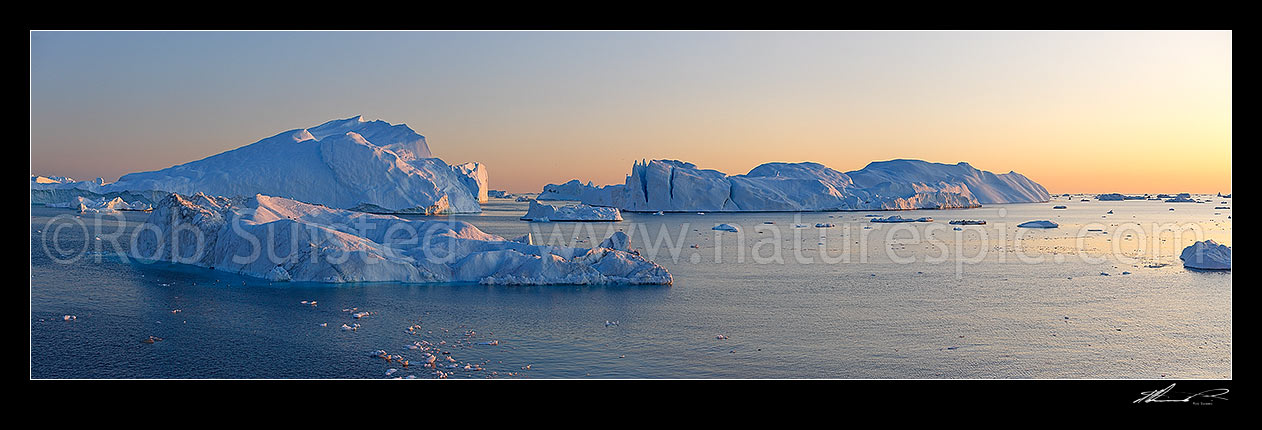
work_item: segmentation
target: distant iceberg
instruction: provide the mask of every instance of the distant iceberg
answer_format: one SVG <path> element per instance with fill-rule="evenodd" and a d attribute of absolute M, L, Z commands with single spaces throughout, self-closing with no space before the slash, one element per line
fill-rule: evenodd
<path fill-rule="evenodd" d="M 523 241 L 509 240 L 483 232 L 467 222 L 443 220 L 415 220 L 336 209 L 265 195 L 242 198 L 213 197 L 202 194 L 187 197 L 172 193 L 155 206 L 133 252 L 139 258 L 183 263 L 277 281 L 305 281 L 330 283 L 369 282 L 437 283 L 456 282 L 511 285 L 581 284 L 671 284 L 672 278 L 666 269 L 628 250 L 625 238 L 614 237 L 606 244 L 615 247 L 576 248 L 530 244 L 528 235 Z M 188 245 L 176 248 L 175 242 Z M 194 244 L 193 237 L 203 238 Z"/>
<path fill-rule="evenodd" d="M 915 222 L 933 222 L 933 218 L 929 217 L 913 218 L 905 218 L 898 215 L 894 215 L 884 218 L 874 218 L 870 219 L 870 222 L 879 223 L 892 223 Z"/>
<path fill-rule="evenodd" d="M 871 163 L 862 170 L 843 173 L 817 163 L 765 163 L 742 175 L 731 176 L 716 170 L 701 169 L 693 164 L 674 160 L 653 160 L 635 163 L 625 183 L 599 187 L 574 180 L 561 185 L 548 184 L 539 197 L 581 201 L 586 204 L 613 207 L 636 212 L 698 212 L 893 210 L 963 208 L 1000 203 L 1045 202 L 1051 199 L 1045 188 L 1018 173 L 995 174 L 976 169 L 966 163 L 952 165 L 914 160 L 894 160 Z"/>
<path fill-rule="evenodd" d="M 1018 227 L 1023 228 L 1057 228 L 1060 226 L 1058 224 L 1049 220 L 1039 220 L 1035 221 L 1030 221 L 1023 223 L 1019 224 Z"/>
<path fill-rule="evenodd" d="M 1182 251 L 1180 258 L 1183 262 L 1185 267 L 1204 270 L 1231 270 L 1231 247 L 1219 244 L 1212 240 L 1196 242 Z"/>
<path fill-rule="evenodd" d="M 141 211 L 146 211 L 151 210 L 151 206 L 143 202 L 127 202 L 119 196 L 109 200 L 103 200 L 98 201 L 79 196 L 69 202 L 49 204 L 46 206 L 53 207 L 59 207 L 77 209 L 80 213 L 89 212 Z"/>
<path fill-rule="evenodd" d="M 542 203 L 536 200 L 532 200 L 528 211 L 520 220 L 533 221 L 623 221 L 620 212 L 617 208 L 605 207 L 599 207 L 581 204 L 558 206 Z"/>
<path fill-rule="evenodd" d="M 424 137 L 403 124 L 393 125 L 381 120 L 370 121 L 357 116 L 347 119 L 329 121 L 314 127 L 289 130 L 244 146 L 199 160 L 156 171 L 126 174 L 118 182 L 74 185 L 78 194 L 67 193 L 68 184 L 51 184 L 57 180 L 32 178 L 32 201 L 44 203 L 64 202 L 78 195 L 95 199 L 108 193 L 130 192 L 150 195 L 152 204 L 168 193 L 234 196 L 273 195 L 336 208 L 368 208 L 378 212 L 419 213 L 475 213 L 481 211 L 479 203 L 487 200 L 487 169 L 479 163 L 449 165 L 432 155 Z"/>

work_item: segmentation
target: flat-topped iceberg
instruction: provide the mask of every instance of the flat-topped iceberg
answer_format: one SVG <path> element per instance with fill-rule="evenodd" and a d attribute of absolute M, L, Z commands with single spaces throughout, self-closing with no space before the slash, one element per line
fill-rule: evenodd
<path fill-rule="evenodd" d="M 610 247 L 576 248 L 530 244 L 531 239 L 509 240 L 483 232 L 468 222 L 444 220 L 410 220 L 392 216 L 342 210 L 264 195 L 242 198 L 213 197 L 202 194 L 187 197 L 172 193 L 157 204 L 137 238 L 133 254 L 142 259 L 168 261 L 199 266 L 277 281 L 305 281 L 330 283 L 369 282 L 437 283 L 454 282 L 515 285 L 573 284 L 669 284 L 673 281 L 666 269 L 628 249 L 624 238 L 611 238 Z"/>
<path fill-rule="evenodd" d="M 1058 224 L 1049 220 L 1038 220 L 1034 221 L 1030 221 L 1023 223 L 1019 224 L 1018 227 L 1023 228 L 1057 228 L 1060 226 Z"/>
<path fill-rule="evenodd" d="M 912 160 L 895 160 L 871 163 L 862 170 L 843 173 L 817 163 L 767 163 L 756 167 L 746 174 L 731 176 L 716 170 L 702 169 L 693 164 L 674 160 L 653 160 L 635 163 L 625 183 L 599 187 L 574 180 L 560 185 L 548 184 L 539 197 L 581 201 L 586 204 L 615 207 L 634 212 L 697 212 L 884 210 L 935 209 L 977 207 L 983 204 L 1049 201 L 1050 197 L 1045 188 L 1017 173 L 995 174 L 976 169 L 966 163 L 952 165 Z"/>
<path fill-rule="evenodd" d="M 620 212 L 617 208 L 592 206 L 583 204 L 557 206 L 540 202 L 536 200 L 532 200 L 528 211 L 520 220 L 545 222 L 552 221 L 623 221 Z"/>
<path fill-rule="evenodd" d="M 1217 243 L 1212 240 L 1199 241 L 1184 249 L 1179 257 L 1183 262 L 1185 267 L 1204 270 L 1231 270 L 1231 247 Z"/>
<path fill-rule="evenodd" d="M 347 119 L 329 121 L 314 127 L 289 130 L 244 146 L 199 160 L 156 171 L 126 174 L 115 183 L 101 184 L 90 190 L 97 193 L 159 191 L 163 195 L 171 192 L 190 195 L 200 192 L 210 195 L 234 196 L 273 195 L 336 208 L 368 208 L 378 212 L 421 213 L 475 213 L 481 211 L 479 203 L 487 200 L 487 169 L 479 163 L 449 165 L 432 155 L 424 137 L 403 124 L 393 125 L 381 120 L 369 121 L 357 116 Z"/>

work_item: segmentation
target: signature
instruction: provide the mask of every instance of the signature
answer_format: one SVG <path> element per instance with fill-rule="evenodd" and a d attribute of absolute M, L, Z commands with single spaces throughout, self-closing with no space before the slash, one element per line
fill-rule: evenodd
<path fill-rule="evenodd" d="M 1166 402 L 1187 403 L 1192 401 L 1197 398 L 1203 398 L 1207 401 L 1218 400 L 1229 400 L 1223 396 L 1230 391 L 1225 388 L 1220 388 L 1207 390 L 1196 393 L 1183 398 L 1162 398 L 1171 393 L 1176 384 L 1172 384 L 1164 389 L 1142 392 L 1143 397 L 1136 400 L 1132 403 L 1145 403 Z M 1173 393 L 1181 395 L 1186 393 Z"/>

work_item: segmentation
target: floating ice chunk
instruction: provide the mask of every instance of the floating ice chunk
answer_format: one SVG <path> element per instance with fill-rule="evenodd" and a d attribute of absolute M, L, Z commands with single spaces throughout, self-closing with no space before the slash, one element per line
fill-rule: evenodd
<path fill-rule="evenodd" d="M 933 222 L 933 218 L 929 217 L 924 217 L 912 219 L 913 218 L 904 218 L 898 215 L 892 215 L 886 218 L 874 218 L 870 220 L 870 222 L 879 223 L 891 223 L 914 222 Z"/>
<path fill-rule="evenodd" d="M 1036 221 L 1029 221 L 1018 225 L 1018 227 L 1023 228 L 1057 228 L 1059 225 L 1056 223 L 1049 220 L 1038 220 Z"/>
<path fill-rule="evenodd" d="M 1205 270 L 1231 270 L 1231 247 L 1219 244 L 1211 239 L 1204 241 L 1199 241 L 1188 247 L 1183 250 L 1180 257 L 1186 267 Z"/>
<path fill-rule="evenodd" d="M 725 231 L 734 232 L 738 232 L 739 228 L 735 225 L 729 224 L 723 223 L 725 224 L 719 224 L 712 228 L 712 230 Z"/>
<path fill-rule="evenodd" d="M 835 227 L 835 224 L 829 223 L 817 223 L 814 227 L 821 228 L 828 228 Z"/>
<path fill-rule="evenodd" d="M 77 316 L 73 315 L 64 315 L 63 317 L 63 321 L 72 321 L 77 320 Z"/>

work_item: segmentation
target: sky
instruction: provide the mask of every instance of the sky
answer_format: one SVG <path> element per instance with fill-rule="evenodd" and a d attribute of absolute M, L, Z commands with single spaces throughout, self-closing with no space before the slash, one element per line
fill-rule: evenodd
<path fill-rule="evenodd" d="M 491 189 L 538 193 L 543 185 L 576 179 L 602 184 L 622 183 L 637 159 L 678 159 L 731 174 L 742 174 L 764 162 L 816 161 L 845 173 L 875 161 L 906 158 L 953 164 L 962 161 L 995 173 L 1020 172 L 1055 193 L 1231 192 L 1232 36 L 1230 31 L 617 31 L 179 32 L 34 32 L 30 32 L 30 173 L 112 181 L 125 173 L 162 169 L 240 147 L 284 131 L 357 115 L 408 126 L 425 136 L 434 155 L 451 164 L 477 160 L 489 168 Z"/>

